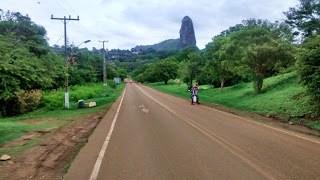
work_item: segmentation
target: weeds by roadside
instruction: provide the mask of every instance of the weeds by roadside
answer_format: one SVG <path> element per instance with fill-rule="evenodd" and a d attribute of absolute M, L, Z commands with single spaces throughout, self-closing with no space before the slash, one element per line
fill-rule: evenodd
<path fill-rule="evenodd" d="M 64 89 L 53 91 L 49 91 L 43 92 L 42 108 L 29 113 L 14 117 L 0 118 L 0 148 L 4 144 L 11 140 L 19 137 L 23 134 L 30 131 L 40 131 L 48 129 L 54 129 L 65 125 L 83 115 L 94 113 L 103 109 L 109 104 L 113 103 L 120 95 L 124 87 L 123 83 L 115 89 L 108 86 L 104 86 L 101 84 L 87 84 L 89 85 L 77 86 L 70 86 L 70 109 L 65 111 L 64 106 Z M 78 106 L 77 102 L 80 98 L 86 101 L 93 101 L 97 102 L 97 107 L 84 109 L 78 109 L 77 106 Z M 24 122 L 27 120 L 32 120 L 32 123 L 28 122 Z"/>

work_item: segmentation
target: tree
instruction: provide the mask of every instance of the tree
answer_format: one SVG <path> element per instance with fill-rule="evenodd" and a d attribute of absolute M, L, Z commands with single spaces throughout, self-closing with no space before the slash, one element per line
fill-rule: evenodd
<path fill-rule="evenodd" d="M 232 64 L 231 62 L 232 58 L 230 58 L 233 54 L 234 51 L 231 51 L 231 47 L 225 47 L 225 46 L 229 44 L 229 37 L 217 36 L 213 38 L 213 41 L 207 44 L 205 50 L 205 57 L 207 61 L 206 64 L 206 72 L 209 72 L 213 81 L 217 81 L 216 80 L 220 81 L 221 92 L 223 90 L 226 79 L 232 78 L 232 71 L 231 73 L 230 68 Z M 226 48 L 229 50 L 230 51 L 226 51 Z"/>
<path fill-rule="evenodd" d="M 189 90 L 192 86 L 192 82 L 201 71 L 201 57 L 199 53 L 197 52 L 193 52 L 188 55 L 185 73 L 186 73 L 184 81 L 188 84 L 188 88 Z"/>
<path fill-rule="evenodd" d="M 294 8 L 290 8 L 288 12 L 283 13 L 285 14 L 287 18 L 286 22 L 292 27 L 297 29 L 302 32 L 303 37 L 308 37 L 314 35 L 318 35 L 320 32 L 320 19 L 319 21 L 320 13 L 320 1 L 318 0 L 299 0 L 300 4 L 296 7 Z M 300 33 L 296 32 L 295 34 L 297 35 Z"/>
<path fill-rule="evenodd" d="M 65 64 L 64 58 L 55 53 L 51 52 L 47 54 L 42 56 L 41 57 L 40 59 L 46 70 L 46 75 L 52 78 L 52 82 L 49 88 L 53 88 L 55 89 L 64 86 L 65 80 L 64 71 L 63 71 Z"/>
<path fill-rule="evenodd" d="M 178 68 L 179 68 L 178 64 L 172 61 L 166 60 L 159 62 L 155 65 L 155 69 L 154 70 L 158 80 L 163 81 L 166 85 L 170 79 L 174 79 L 177 78 L 178 74 Z"/>
<path fill-rule="evenodd" d="M 143 65 L 133 71 L 131 74 L 133 78 L 134 79 L 139 82 L 145 82 L 145 81 L 142 74 L 145 72 L 148 67 L 148 65 L 146 64 Z"/>
<path fill-rule="evenodd" d="M 70 51 L 68 61 L 69 65 L 68 66 L 69 84 L 72 85 L 89 83 L 94 82 L 102 82 L 102 69 L 101 56 L 98 55 L 89 51 L 81 51 L 76 48 L 72 47 L 68 47 L 69 51 Z"/>
<path fill-rule="evenodd" d="M 238 31 L 245 27 L 243 24 L 237 24 L 237 25 L 230 27 L 226 30 L 222 31 L 219 36 L 220 36 L 224 37 L 229 35 L 234 32 Z"/>
<path fill-rule="evenodd" d="M 236 52 L 234 55 L 235 62 L 233 65 L 232 71 L 242 76 L 250 75 L 254 82 L 254 88 L 257 93 L 261 92 L 263 84 L 263 79 L 279 71 L 281 68 L 290 66 L 294 59 L 292 45 L 280 38 L 273 35 L 271 31 L 261 27 L 251 28 L 243 29 L 234 33 L 230 36 L 230 40 L 231 45 L 229 46 L 232 50 Z"/>
<path fill-rule="evenodd" d="M 20 112 L 17 109 L 16 103 L 14 103 L 14 99 L 17 93 L 23 90 L 31 90 L 52 87 L 54 76 L 52 72 L 56 70 L 48 70 L 45 65 L 46 62 L 36 57 L 34 54 L 30 53 L 28 49 L 20 44 L 16 43 L 12 43 L 0 40 L 0 105 L 1 103 L 0 109 L 2 116 L 10 116 Z"/>
<path fill-rule="evenodd" d="M 247 50 L 243 59 L 244 64 L 248 68 L 247 70 L 252 76 L 254 80 L 254 88 L 257 93 L 261 92 L 263 84 L 263 79 L 270 75 L 270 72 L 278 72 L 280 68 L 292 63 L 294 58 L 291 52 L 293 50 L 289 44 L 281 42 L 278 40 L 272 40 L 260 45 L 250 45 Z"/>
<path fill-rule="evenodd" d="M 188 46 L 178 52 L 175 56 L 176 59 L 178 59 L 176 60 L 180 62 L 188 59 L 189 54 L 194 53 L 199 51 L 199 49 L 197 47 L 193 46 Z"/>
<path fill-rule="evenodd" d="M 277 22 L 271 22 L 267 20 L 259 19 L 247 19 L 249 20 L 244 20 L 243 23 L 244 27 L 248 28 L 252 28 L 259 27 L 264 28 L 270 31 L 271 31 L 274 36 L 290 42 L 293 42 L 293 36 L 292 29 L 287 23 L 283 22 L 275 21 Z"/>
<path fill-rule="evenodd" d="M 141 82 L 152 82 L 150 83 L 160 81 L 158 78 L 158 74 L 155 68 L 155 64 L 148 64 L 146 69 L 145 70 L 141 75 L 141 77 L 139 74 Z"/>
<path fill-rule="evenodd" d="M 27 90 L 49 87 L 52 85 L 53 81 L 52 77 L 50 77 L 51 73 L 49 73 L 45 67 L 44 62 L 37 58 L 24 47 L 16 44 L 5 42 L 0 42 L 0 61 L 1 59 L 0 68 L 0 85 L 0 99 L 7 99 L 13 96 L 15 92 L 17 92 L 22 89 Z"/>
<path fill-rule="evenodd" d="M 0 34 L 4 36 L 8 39 L 25 43 L 27 46 L 30 52 L 34 54 L 38 57 L 39 57 L 48 53 L 49 51 L 48 45 L 46 37 L 45 37 L 47 32 L 46 32 L 45 28 L 31 21 L 31 19 L 27 16 L 22 15 L 18 12 L 13 12 L 7 11 L 6 13 L 2 12 L 0 23 Z"/>
<path fill-rule="evenodd" d="M 320 56 L 320 36 L 310 36 L 302 45 L 302 51 L 300 54 L 298 61 L 298 71 L 300 75 L 302 84 L 306 86 L 308 91 L 310 94 L 312 99 L 311 101 L 314 106 L 315 112 L 319 114 L 320 114 L 320 60 L 319 62 Z"/>
<path fill-rule="evenodd" d="M 113 63 L 106 63 L 106 69 L 107 75 L 107 79 L 114 79 L 114 77 L 118 77 L 118 75 L 119 75 L 115 66 Z"/>
<path fill-rule="evenodd" d="M 181 83 L 182 82 L 190 82 L 187 80 L 184 79 L 188 79 L 186 78 L 190 76 L 188 76 L 186 70 L 187 72 L 187 62 L 185 61 L 181 61 L 179 64 L 178 72 L 179 84 L 180 87 Z"/>
<path fill-rule="evenodd" d="M 120 80 L 125 80 L 123 79 L 127 78 L 127 73 L 125 69 L 121 68 L 117 68 L 117 70 L 118 76 L 122 79 Z"/>

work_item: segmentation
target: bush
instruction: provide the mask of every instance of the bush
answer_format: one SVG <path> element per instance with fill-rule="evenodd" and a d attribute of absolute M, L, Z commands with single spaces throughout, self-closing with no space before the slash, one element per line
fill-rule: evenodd
<path fill-rule="evenodd" d="M 71 107 L 72 109 L 73 105 L 77 104 L 78 100 L 82 99 L 86 101 L 90 99 L 93 99 L 101 97 L 102 95 L 107 96 L 110 89 L 109 87 L 104 86 L 101 84 L 89 83 L 91 84 L 70 86 L 69 89 L 69 98 Z M 65 99 L 64 92 L 64 88 L 62 88 L 58 90 L 47 91 L 43 92 L 42 105 L 49 110 L 64 109 L 64 97 Z"/>
<path fill-rule="evenodd" d="M 50 110 L 63 109 L 64 107 L 64 92 L 61 88 L 61 91 L 54 90 L 50 91 L 43 92 L 42 97 L 41 104 L 44 108 L 45 107 Z"/>
<path fill-rule="evenodd" d="M 15 93 L 15 96 L 6 100 L 4 100 L 3 104 L 1 107 L 1 112 L 2 116 L 13 116 L 21 114 L 32 111 L 38 108 L 40 104 L 41 96 L 41 91 L 39 90 L 32 90 L 30 91 L 24 91 L 17 93 Z"/>
<path fill-rule="evenodd" d="M 19 109 L 20 113 L 24 113 L 29 112 L 33 110 L 37 109 L 40 104 L 41 96 L 41 91 L 39 90 L 33 90 L 29 91 L 25 91 L 20 93 L 16 93 L 17 98 L 19 105 Z"/>
<path fill-rule="evenodd" d="M 112 80 L 108 80 L 107 83 L 107 85 L 114 89 L 116 89 L 116 83 Z"/>
<path fill-rule="evenodd" d="M 311 102 L 314 106 L 314 111 L 318 114 L 320 114 L 320 60 L 319 62 L 320 56 L 320 36 L 316 36 L 307 39 L 302 46 L 302 53 L 300 53 L 300 56 L 298 64 L 299 66 L 298 71 L 300 75 L 302 84 L 306 86 L 309 93 L 310 93 L 311 97 Z"/>

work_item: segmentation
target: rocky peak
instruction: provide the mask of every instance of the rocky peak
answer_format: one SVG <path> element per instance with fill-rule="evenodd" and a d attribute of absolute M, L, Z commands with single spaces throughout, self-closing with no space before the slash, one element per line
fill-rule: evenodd
<path fill-rule="evenodd" d="M 180 31 L 180 40 L 179 47 L 180 49 L 184 48 L 188 46 L 196 46 L 196 41 L 195 34 L 194 30 L 193 23 L 190 17 L 186 16 L 185 16 L 182 21 L 182 23 Z"/>

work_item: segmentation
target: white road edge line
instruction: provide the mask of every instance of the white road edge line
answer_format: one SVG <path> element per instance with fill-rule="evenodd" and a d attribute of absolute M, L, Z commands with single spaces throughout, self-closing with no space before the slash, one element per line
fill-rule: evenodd
<path fill-rule="evenodd" d="M 104 156 L 110 139 L 116 122 L 117 120 L 118 115 L 124 98 L 126 90 L 126 87 L 125 89 L 122 96 L 119 106 L 115 115 L 109 131 L 101 149 L 99 155 L 97 159 L 94 167 L 90 177 L 89 180 L 96 180 L 99 172 L 102 161 Z"/>
<path fill-rule="evenodd" d="M 250 120 L 245 118 L 241 116 L 236 115 L 231 113 L 225 112 L 218 109 L 215 109 L 207 106 L 201 105 L 201 106 L 206 108 L 212 111 L 217 111 L 221 113 L 229 115 L 234 117 L 237 118 L 241 119 L 254 124 L 262 126 L 266 128 L 267 128 L 289 135 L 302 139 L 308 141 L 318 144 L 320 144 L 320 142 L 314 139 L 308 138 L 290 131 L 284 130 L 281 129 L 270 125 L 268 125 L 264 123 L 253 120 Z"/>

